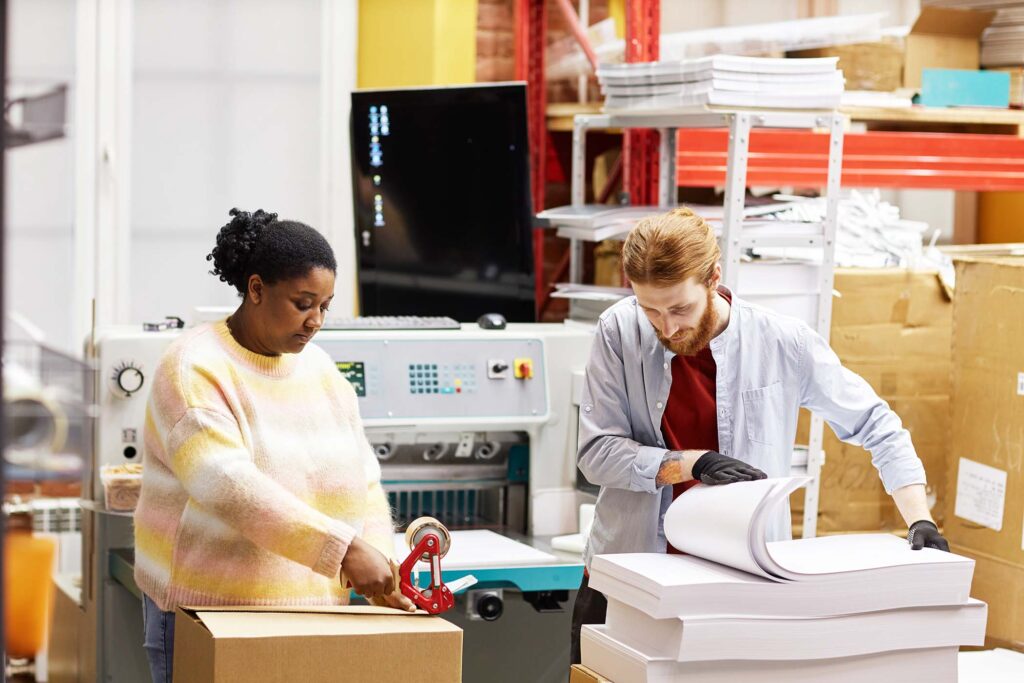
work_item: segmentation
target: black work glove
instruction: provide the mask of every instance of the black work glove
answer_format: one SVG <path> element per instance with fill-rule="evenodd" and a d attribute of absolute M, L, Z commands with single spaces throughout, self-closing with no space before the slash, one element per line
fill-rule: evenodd
<path fill-rule="evenodd" d="M 907 539 L 913 550 L 919 550 L 924 547 L 933 548 L 947 552 L 949 552 L 949 546 L 947 541 L 940 533 L 934 523 L 926 520 L 919 520 L 910 526 Z"/>
<path fill-rule="evenodd" d="M 768 478 L 766 474 L 760 470 L 738 460 L 713 451 L 708 451 L 698 458 L 692 469 L 693 478 L 707 485 L 715 485 L 726 484 L 743 481 L 749 481 Z"/>

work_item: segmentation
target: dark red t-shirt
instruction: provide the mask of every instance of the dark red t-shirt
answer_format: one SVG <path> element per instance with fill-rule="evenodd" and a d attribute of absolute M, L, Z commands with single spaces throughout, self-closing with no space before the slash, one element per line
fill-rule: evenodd
<path fill-rule="evenodd" d="M 671 363 L 672 381 L 661 425 L 666 447 L 671 450 L 719 450 L 716 391 L 716 364 L 708 345 L 694 356 L 675 355 Z M 673 486 L 673 500 L 698 482 L 693 480 Z M 681 553 L 669 544 L 667 550 L 671 554 Z M 731 301 L 728 296 L 724 295 L 727 301 Z"/>

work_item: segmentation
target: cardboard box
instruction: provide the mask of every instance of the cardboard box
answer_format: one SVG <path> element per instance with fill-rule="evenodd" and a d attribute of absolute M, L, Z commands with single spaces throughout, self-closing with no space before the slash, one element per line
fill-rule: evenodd
<path fill-rule="evenodd" d="M 937 68 L 977 70 L 980 65 L 980 36 L 995 16 L 995 12 L 952 9 L 928 6 L 923 8 L 906 38 L 904 62 L 903 87 L 919 89 L 922 83 L 922 71 L 926 68 Z"/>
<path fill-rule="evenodd" d="M 899 416 L 912 437 L 915 448 L 926 469 L 929 495 L 938 502 L 944 496 L 947 464 L 952 307 L 935 272 L 894 269 L 837 268 L 834 288 L 842 295 L 834 299 L 830 343 L 845 366 L 865 379 Z M 840 442 L 826 425 L 824 445 L 826 460 L 822 473 L 818 523 L 819 533 L 905 529 L 905 524 L 891 497 L 886 493 L 868 452 L 862 448 Z M 809 424 L 808 413 L 803 412 L 797 442 L 806 443 Z M 802 495 L 793 500 L 794 519 L 802 521 Z M 932 514 L 941 522 L 943 506 L 935 505 Z"/>
<path fill-rule="evenodd" d="M 943 69 L 925 68 L 922 74 L 922 84 L 920 94 L 916 102 L 924 106 L 935 107 L 966 106 L 976 106 L 1007 109 L 1010 102 L 1010 75 L 1004 72 L 957 69 Z"/>
<path fill-rule="evenodd" d="M 340 680 L 371 683 L 460 683 L 462 674 L 462 629 L 444 620 L 421 613 L 408 615 L 388 608 L 360 607 L 308 608 L 252 607 L 201 607 L 176 610 L 173 676 L 176 683 L 292 683 L 333 683 Z"/>
<path fill-rule="evenodd" d="M 902 86 L 904 51 L 902 40 L 890 38 L 879 42 L 853 44 L 790 52 L 788 56 L 801 58 L 838 57 L 838 69 L 842 70 L 845 81 L 845 90 L 894 91 Z"/>
<path fill-rule="evenodd" d="M 952 451 L 949 463 L 946 532 L 949 540 L 1024 567 L 1024 340 L 1024 257 L 996 257 L 987 259 L 962 259 L 957 261 L 957 282 L 954 306 L 953 391 L 951 423 Z"/>
<path fill-rule="evenodd" d="M 923 7 L 909 34 L 902 39 L 888 37 L 879 42 L 848 45 L 790 52 L 789 57 L 839 57 L 838 68 L 843 71 L 846 90 L 894 91 L 903 88 L 919 90 L 922 84 L 922 71 L 926 68 L 962 69 L 977 70 L 980 64 L 980 37 L 996 13 L 927 6 Z"/>
<path fill-rule="evenodd" d="M 612 683 L 611 681 L 590 669 L 581 665 L 572 665 L 570 671 L 570 683 Z"/>
<path fill-rule="evenodd" d="M 976 562 L 970 596 L 988 603 L 988 617 L 985 643 L 986 647 L 1004 647 L 1024 652 L 1024 568 L 974 549 L 954 543 L 950 548 L 955 553 L 974 558 Z"/>
<path fill-rule="evenodd" d="M 968 257 L 957 260 L 954 317 L 951 431 L 952 447 L 947 479 L 945 534 L 953 545 L 979 560 L 972 594 L 985 595 L 990 603 L 988 637 L 1018 647 L 1024 642 L 1024 340 L 1024 257 L 1012 257 Z"/>

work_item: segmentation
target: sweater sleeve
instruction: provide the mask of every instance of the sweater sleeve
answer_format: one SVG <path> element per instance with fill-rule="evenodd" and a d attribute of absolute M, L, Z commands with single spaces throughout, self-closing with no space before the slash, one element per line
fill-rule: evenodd
<path fill-rule="evenodd" d="M 162 457 L 194 503 L 263 548 L 304 565 L 325 576 L 332 577 L 339 575 L 342 560 L 355 534 L 353 528 L 314 509 L 257 468 L 245 443 L 238 423 L 226 406 L 218 409 L 216 383 L 210 374 L 196 370 L 198 392 L 209 400 L 189 401 L 179 397 L 197 395 L 197 386 L 190 386 L 188 394 L 176 384 L 173 371 L 158 377 L 154 387 L 151 406 L 157 423 L 168 426 L 161 440 L 165 445 Z M 177 420 L 168 410 L 181 406 Z"/>
<path fill-rule="evenodd" d="M 381 482 L 381 467 L 366 436 L 359 411 L 357 398 L 354 390 L 347 381 L 339 377 L 341 386 L 342 404 L 346 409 L 355 438 L 359 445 L 367 483 L 366 514 L 361 537 L 388 558 L 395 559 L 394 536 L 394 524 L 391 508 Z"/>

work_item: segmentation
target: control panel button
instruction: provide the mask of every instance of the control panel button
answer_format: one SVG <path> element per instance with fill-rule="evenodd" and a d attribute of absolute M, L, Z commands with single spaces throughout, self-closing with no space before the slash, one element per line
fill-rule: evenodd
<path fill-rule="evenodd" d="M 129 398 L 143 387 L 145 379 L 141 369 L 132 361 L 127 361 L 121 363 L 114 368 L 110 378 L 111 382 L 111 388 L 115 396 L 123 398 Z"/>
<path fill-rule="evenodd" d="M 509 363 L 505 360 L 501 359 L 492 359 L 487 361 L 487 371 L 489 379 L 506 379 L 509 373 L 510 367 Z"/>
<path fill-rule="evenodd" d="M 516 379 L 533 379 L 533 363 L 531 358 L 517 358 L 514 362 L 514 375 Z"/>

